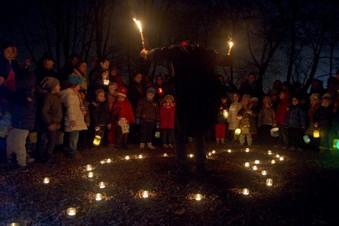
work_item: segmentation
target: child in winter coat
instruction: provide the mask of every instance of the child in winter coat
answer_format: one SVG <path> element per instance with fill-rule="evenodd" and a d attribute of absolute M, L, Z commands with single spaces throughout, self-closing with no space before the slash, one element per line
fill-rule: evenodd
<path fill-rule="evenodd" d="M 68 82 L 71 86 L 61 92 L 61 99 L 64 109 L 65 107 L 64 116 L 64 129 L 66 137 L 66 141 L 65 145 L 70 156 L 71 157 L 77 157 L 77 152 L 79 137 L 79 132 L 83 130 L 87 130 L 87 127 L 83 111 L 83 106 L 79 92 L 80 90 L 80 84 L 82 84 L 82 79 L 79 77 L 70 75 L 68 78 Z"/>
<path fill-rule="evenodd" d="M 288 144 L 288 132 L 286 126 L 286 118 L 290 103 L 289 102 L 289 95 L 287 91 L 282 91 L 279 95 L 279 101 L 276 112 L 276 119 L 277 125 L 279 128 L 279 135 L 280 143 L 284 146 L 282 147 L 287 148 Z"/>
<path fill-rule="evenodd" d="M 158 123 L 159 119 L 159 108 L 157 103 L 154 99 L 156 91 L 154 88 L 151 87 L 147 89 L 146 98 L 142 100 L 138 103 L 137 112 L 137 122 L 140 122 L 141 126 L 141 130 L 140 149 L 144 149 L 145 147 L 145 143 L 147 143 L 147 147 L 152 150 L 156 149 L 155 148 L 152 143 L 153 133 L 155 127 Z"/>
<path fill-rule="evenodd" d="M 110 129 L 110 125 L 109 114 L 108 106 L 106 101 L 105 92 L 103 89 L 100 89 L 96 90 L 96 99 L 95 101 L 91 103 L 90 107 L 91 125 L 91 129 L 93 136 L 92 136 L 94 141 L 95 136 L 97 135 L 101 137 L 101 139 L 100 144 L 96 145 L 97 146 L 98 146 L 103 143 L 102 141 L 105 136 L 107 129 Z"/>
<path fill-rule="evenodd" d="M 306 116 L 299 103 L 299 98 L 295 96 L 295 97 L 292 98 L 292 103 L 287 113 L 286 118 L 285 125 L 288 131 L 288 143 L 290 147 L 291 150 L 294 150 L 296 148 L 301 151 L 303 135 L 305 130 L 306 124 Z"/>
<path fill-rule="evenodd" d="M 320 108 L 315 112 L 314 117 L 314 125 L 315 129 L 319 128 L 320 132 L 320 143 L 319 147 L 320 151 L 330 150 L 329 131 L 331 126 L 333 115 L 333 110 L 331 106 L 331 96 L 327 93 L 322 96 Z"/>
<path fill-rule="evenodd" d="M 271 98 L 269 96 L 265 96 L 263 99 L 263 104 L 262 108 L 259 113 L 258 118 L 258 124 L 261 141 L 263 143 L 272 143 L 272 139 L 270 135 L 270 132 L 272 128 L 276 126 L 275 112 L 272 106 Z"/>
<path fill-rule="evenodd" d="M 51 77 L 45 77 L 40 84 L 41 88 L 47 92 L 44 97 L 42 106 L 41 110 L 41 114 L 43 122 L 42 129 L 39 140 L 39 145 L 38 160 L 44 162 L 49 160 L 54 150 L 57 143 L 58 135 L 58 131 L 60 128 L 63 115 L 62 109 L 62 105 L 60 97 L 60 84 L 58 79 Z"/>
<path fill-rule="evenodd" d="M 117 100 L 113 106 L 112 110 L 113 116 L 113 120 L 115 121 L 116 129 L 116 139 L 118 147 L 118 148 L 122 148 L 127 149 L 127 147 L 128 135 L 130 131 L 129 129 L 131 124 L 135 123 L 135 119 L 131 104 L 127 98 L 127 92 L 126 88 L 120 88 L 117 93 Z"/>
<path fill-rule="evenodd" d="M 118 84 L 116 82 L 112 82 L 109 86 L 108 88 L 107 99 L 109 111 L 112 116 L 113 107 L 117 99 L 118 88 Z M 107 137 L 107 141 L 110 146 L 114 146 L 114 145 L 116 142 L 116 133 L 117 127 L 115 119 L 112 117 L 111 118 L 111 123 L 110 121 L 111 127 L 108 131 Z"/>
<path fill-rule="evenodd" d="M 252 145 L 252 132 L 254 124 L 253 121 L 253 112 L 251 108 L 250 100 L 250 96 L 248 95 L 244 95 L 241 101 L 241 105 L 242 107 L 238 113 L 239 125 L 240 130 L 241 128 L 241 133 L 239 137 L 239 140 L 241 145 L 245 145 L 245 139 L 246 139 L 248 147 Z"/>
<path fill-rule="evenodd" d="M 229 116 L 228 101 L 227 97 L 225 96 L 221 98 L 220 106 L 219 107 L 219 111 L 217 119 L 217 123 L 215 126 L 215 133 L 216 143 L 219 144 L 224 144 L 225 142 L 226 131 L 228 126 L 227 120 Z"/>
<path fill-rule="evenodd" d="M 166 95 L 163 100 L 162 103 L 160 110 L 160 127 L 162 135 L 161 134 L 163 146 L 165 148 L 173 148 L 173 145 L 175 140 L 174 136 L 175 112 L 175 108 L 174 97 L 171 95 Z"/>
<path fill-rule="evenodd" d="M 240 98 L 240 94 L 238 93 L 234 93 L 233 96 L 233 101 L 231 105 L 230 104 L 228 119 L 230 134 L 234 135 L 233 136 L 233 141 L 237 140 L 236 139 L 236 137 L 234 133 L 237 128 L 239 128 L 239 122 L 238 115 L 239 111 L 241 108 Z"/>

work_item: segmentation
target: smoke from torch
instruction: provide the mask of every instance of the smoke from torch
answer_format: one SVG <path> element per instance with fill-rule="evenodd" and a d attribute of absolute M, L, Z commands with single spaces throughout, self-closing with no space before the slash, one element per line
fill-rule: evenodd
<path fill-rule="evenodd" d="M 137 27 L 139 31 L 141 39 L 143 49 L 145 48 L 145 44 L 143 32 L 142 25 L 141 21 L 136 19 L 137 18 L 133 18 L 133 20 Z"/>

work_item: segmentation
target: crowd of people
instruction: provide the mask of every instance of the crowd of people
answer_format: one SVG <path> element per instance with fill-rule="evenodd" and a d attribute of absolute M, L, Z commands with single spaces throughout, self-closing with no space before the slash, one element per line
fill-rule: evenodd
<path fill-rule="evenodd" d="M 6 153 L 5 159 L 10 163 L 25 167 L 31 158 L 41 162 L 53 161 L 52 155 L 55 149 L 62 149 L 68 157 L 79 158 L 78 150 L 94 149 L 104 145 L 113 149 L 127 149 L 129 143 L 137 143 L 140 149 L 156 149 L 157 145 L 166 148 L 175 148 L 175 85 L 171 76 L 157 75 L 153 79 L 138 72 L 133 75 L 130 81 L 120 74 L 118 68 L 106 57 L 99 58 L 91 71 L 86 61 L 76 54 L 71 56 L 61 70 L 56 71 L 54 58 L 45 55 L 36 67 L 27 59 L 20 65 L 17 60 L 17 47 L 11 43 L 7 43 L 3 46 L 0 62 L 0 153 Z M 276 80 L 268 93 L 263 93 L 261 82 L 257 80 L 255 73 L 249 73 L 238 88 L 229 80 L 225 80 L 223 75 L 219 76 L 221 90 L 219 112 L 210 136 L 218 144 L 230 143 L 250 146 L 254 143 L 259 144 L 280 145 L 284 148 L 302 150 L 306 147 L 324 151 L 339 147 L 339 70 L 334 77 L 329 77 L 326 90 L 320 80 L 314 79 L 310 89 L 305 90 L 298 82 L 292 85 Z"/>

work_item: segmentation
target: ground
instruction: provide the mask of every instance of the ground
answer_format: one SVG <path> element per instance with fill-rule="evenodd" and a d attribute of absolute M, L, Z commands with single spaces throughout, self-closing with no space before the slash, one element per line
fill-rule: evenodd
<path fill-rule="evenodd" d="M 240 226 L 245 225 L 339 225 L 338 207 L 339 203 L 339 157 L 336 153 L 320 154 L 308 151 L 300 152 L 291 152 L 271 147 L 253 146 L 248 154 L 244 148 L 225 146 L 209 146 L 208 151 L 216 150 L 208 159 L 209 176 L 199 177 L 193 173 L 186 179 L 179 179 L 173 175 L 175 160 L 173 151 L 164 149 L 140 152 L 137 148 L 115 152 L 106 148 L 83 152 L 81 160 L 71 160 L 57 153 L 55 165 L 33 163 L 26 171 L 9 171 L 1 168 L 0 185 L 0 223 L 4 224 L 14 222 L 30 223 L 34 225 L 236 225 Z M 258 172 L 245 167 L 244 163 L 248 161 L 252 167 L 255 160 L 260 160 Z M 69 207 L 75 207 L 77 211 L 76 217 L 68 217 L 65 210 Z M 87 178 L 86 164 L 92 164 L 94 176 L 92 179 Z M 200 202 L 189 198 L 196 193 L 201 193 L 203 198 Z M 99 202 L 94 200 L 97 192 L 103 193 L 103 200 Z M 149 198 L 143 199 L 139 192 L 145 190 L 149 191 Z M 266 187 L 266 178 L 273 178 L 273 187 Z M 247 197 L 241 193 L 243 188 L 248 188 L 250 193 Z M 100 181 L 106 182 L 106 188 L 100 189 L 98 185 Z M 50 177 L 50 184 L 43 184 L 44 177 Z M 260 174 L 264 168 L 269 174 L 265 177 Z M 284 157 L 284 161 L 280 161 L 277 154 Z M 194 159 L 190 159 L 192 173 Z M 107 158 L 111 158 L 112 162 L 107 164 Z M 271 148 L 273 155 L 266 153 Z M 138 159 L 138 154 L 143 154 L 142 159 Z M 276 159 L 276 164 L 271 164 L 272 159 Z M 124 159 L 126 155 L 130 156 L 129 160 Z M 168 153 L 168 157 L 164 157 L 163 153 Z M 231 147 L 232 153 L 226 152 Z"/>

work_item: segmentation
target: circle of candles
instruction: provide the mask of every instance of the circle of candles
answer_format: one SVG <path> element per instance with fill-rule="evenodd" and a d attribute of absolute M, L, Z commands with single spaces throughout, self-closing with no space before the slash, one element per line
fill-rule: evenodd
<path fill-rule="evenodd" d="M 232 150 L 230 149 L 227 150 L 228 153 L 232 153 Z"/>
<path fill-rule="evenodd" d="M 267 154 L 270 155 L 272 155 L 272 151 L 270 150 L 268 150 Z"/>
<path fill-rule="evenodd" d="M 149 191 L 145 190 L 143 192 L 142 190 L 141 196 L 144 200 L 145 199 L 149 198 Z"/>
<path fill-rule="evenodd" d="M 189 154 L 188 157 L 190 158 L 194 158 L 194 154 Z"/>
<path fill-rule="evenodd" d="M 250 152 L 250 150 L 251 149 L 247 148 L 245 150 L 246 153 Z"/>
<path fill-rule="evenodd" d="M 258 168 L 255 164 L 252 168 L 253 171 L 257 171 L 258 169 Z"/>
<path fill-rule="evenodd" d="M 100 183 L 99 181 L 99 187 L 100 189 L 104 189 L 106 187 L 105 183 L 101 181 Z"/>
<path fill-rule="evenodd" d="M 50 181 L 49 177 L 45 177 L 43 180 L 44 185 L 45 184 L 49 184 L 50 182 Z"/>
<path fill-rule="evenodd" d="M 271 164 L 273 165 L 277 162 L 274 160 L 275 159 L 271 160 Z"/>
<path fill-rule="evenodd" d="M 243 188 L 242 190 L 242 194 L 246 196 L 248 196 L 250 192 L 248 188 Z"/>
<path fill-rule="evenodd" d="M 245 162 L 244 165 L 247 169 L 248 168 L 250 167 L 250 163 L 249 162 Z"/>
<path fill-rule="evenodd" d="M 260 160 L 255 160 L 254 163 L 256 164 L 260 164 Z"/>
<path fill-rule="evenodd" d="M 93 178 L 94 174 L 93 172 L 88 172 L 88 178 Z"/>
<path fill-rule="evenodd" d="M 212 154 L 216 154 L 216 151 L 214 150 L 212 150 Z"/>
<path fill-rule="evenodd" d="M 92 165 L 88 164 L 86 166 L 86 171 L 92 171 L 93 169 Z"/>
<path fill-rule="evenodd" d="M 267 175 L 267 171 L 266 170 L 262 170 L 261 173 L 264 177 L 265 176 Z"/>
<path fill-rule="evenodd" d="M 271 178 L 267 178 L 266 181 L 266 186 L 270 187 L 273 186 L 273 180 Z"/>
<path fill-rule="evenodd" d="M 123 158 L 126 160 L 130 160 L 130 156 L 128 155 L 127 155 Z"/>
<path fill-rule="evenodd" d="M 280 161 L 284 161 L 284 157 L 282 155 L 279 159 Z"/>
<path fill-rule="evenodd" d="M 111 158 L 108 158 L 106 161 L 106 163 L 111 163 L 112 162 Z"/>
<path fill-rule="evenodd" d="M 95 200 L 97 201 L 101 201 L 102 199 L 103 198 L 101 193 L 96 193 L 95 196 Z"/>
<path fill-rule="evenodd" d="M 199 201 L 201 201 L 203 199 L 203 195 L 199 193 L 198 193 L 194 195 L 194 200 Z"/>
<path fill-rule="evenodd" d="M 71 217 L 75 216 L 77 211 L 76 212 L 76 208 L 72 207 L 70 207 L 66 209 L 66 214 Z"/>
<path fill-rule="evenodd" d="M 138 157 L 138 159 L 143 159 L 143 155 L 141 154 L 139 154 Z"/>
<path fill-rule="evenodd" d="M 169 154 L 165 153 L 164 152 L 163 157 L 168 157 L 168 155 Z"/>

